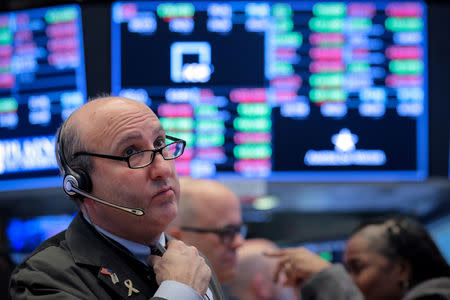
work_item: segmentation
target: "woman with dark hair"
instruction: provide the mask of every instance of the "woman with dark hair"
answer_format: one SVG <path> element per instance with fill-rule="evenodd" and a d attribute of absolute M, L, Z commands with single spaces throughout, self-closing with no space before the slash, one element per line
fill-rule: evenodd
<path fill-rule="evenodd" d="M 281 257 L 277 272 L 285 272 L 288 280 L 285 284 L 294 285 L 302 283 L 302 294 L 305 299 L 330 299 L 401 300 L 413 300 L 450 299 L 450 268 L 430 236 L 420 223 L 405 217 L 392 217 L 366 222 L 356 229 L 349 240 L 344 257 L 348 273 L 339 265 L 332 265 L 304 248 L 286 249 L 268 255 Z"/>

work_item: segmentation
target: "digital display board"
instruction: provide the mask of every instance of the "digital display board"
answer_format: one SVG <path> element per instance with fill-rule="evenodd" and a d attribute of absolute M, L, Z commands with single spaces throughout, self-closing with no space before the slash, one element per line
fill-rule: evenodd
<path fill-rule="evenodd" d="M 262 178 L 275 181 L 300 181 L 423 180 L 428 176 L 427 63 L 427 15 L 425 2 L 390 2 L 386 1 L 332 2 L 293 1 L 289 2 L 226 2 L 115 2 L 112 8 L 112 94 L 133 98 L 148 104 L 157 114 L 168 134 L 187 140 L 187 147 L 183 156 L 175 162 L 178 172 L 195 177 L 211 177 L 222 179 Z"/>
<path fill-rule="evenodd" d="M 6 190 L 53 187 L 61 184 L 54 151 L 55 133 L 61 122 L 86 101 L 86 89 L 81 18 L 81 9 L 75 5 L 70 5 L 0 13 L 0 191 Z"/>

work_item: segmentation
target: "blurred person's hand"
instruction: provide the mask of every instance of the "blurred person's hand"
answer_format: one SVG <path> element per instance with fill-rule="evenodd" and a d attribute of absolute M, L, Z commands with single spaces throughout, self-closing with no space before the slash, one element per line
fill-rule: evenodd
<path fill-rule="evenodd" d="M 311 252 L 305 248 L 292 248 L 279 250 L 274 252 L 266 253 L 266 256 L 280 258 L 275 272 L 275 280 L 280 282 L 281 278 L 280 274 L 285 273 L 285 278 L 283 284 L 289 286 L 297 286 L 331 265 L 332 264 L 319 256 Z"/>
<path fill-rule="evenodd" d="M 156 280 L 158 284 L 166 280 L 171 280 L 186 284 L 191 287 L 202 296 L 206 293 L 211 276 L 211 270 L 205 261 L 203 257 L 199 256 L 198 250 L 195 247 L 186 245 L 182 242 L 177 240 L 170 240 L 167 245 L 167 250 L 161 257 L 157 256 L 152 256 L 149 258 L 153 266 L 156 276 Z"/>

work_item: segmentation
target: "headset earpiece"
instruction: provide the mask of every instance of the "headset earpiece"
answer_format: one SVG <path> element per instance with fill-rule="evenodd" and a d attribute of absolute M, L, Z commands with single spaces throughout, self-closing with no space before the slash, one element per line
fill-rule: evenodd
<path fill-rule="evenodd" d="M 93 195 L 90 193 L 92 189 L 92 182 L 88 173 L 84 170 L 80 168 L 76 168 L 72 169 L 66 161 L 64 153 L 64 147 L 61 136 L 61 128 L 58 132 L 56 146 L 56 153 L 59 163 L 63 170 L 63 191 L 72 198 L 79 199 L 84 199 L 84 197 L 88 198 L 100 203 L 126 212 L 136 216 L 143 216 L 146 211 L 142 208 L 137 208 L 120 205 Z"/>
<path fill-rule="evenodd" d="M 87 172 L 80 168 L 76 168 L 74 169 L 70 169 L 72 170 L 71 174 L 73 178 L 74 177 L 77 182 L 77 187 L 82 190 L 86 192 L 91 192 L 92 188 L 92 183 L 90 177 Z"/>
<path fill-rule="evenodd" d="M 63 187 L 64 192 L 68 195 L 73 198 L 84 198 L 70 188 L 73 186 L 88 193 L 92 190 L 92 183 L 89 174 L 81 168 L 72 169 L 67 162 L 64 153 L 64 148 L 62 143 L 61 128 L 58 132 L 57 145 L 57 153 L 59 160 L 64 172 Z"/>

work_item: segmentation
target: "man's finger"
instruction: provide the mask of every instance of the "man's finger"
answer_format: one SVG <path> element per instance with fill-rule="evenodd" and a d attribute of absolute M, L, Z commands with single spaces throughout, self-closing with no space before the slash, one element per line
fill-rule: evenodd
<path fill-rule="evenodd" d="M 286 255 L 290 252 L 289 250 L 291 249 L 282 249 L 282 250 L 267 252 L 264 253 L 265 256 L 272 257 L 281 257 Z"/>
<path fill-rule="evenodd" d="M 162 259 L 162 257 L 155 255 L 151 255 L 147 258 L 147 262 L 148 264 L 153 266 L 154 264 Z"/>

